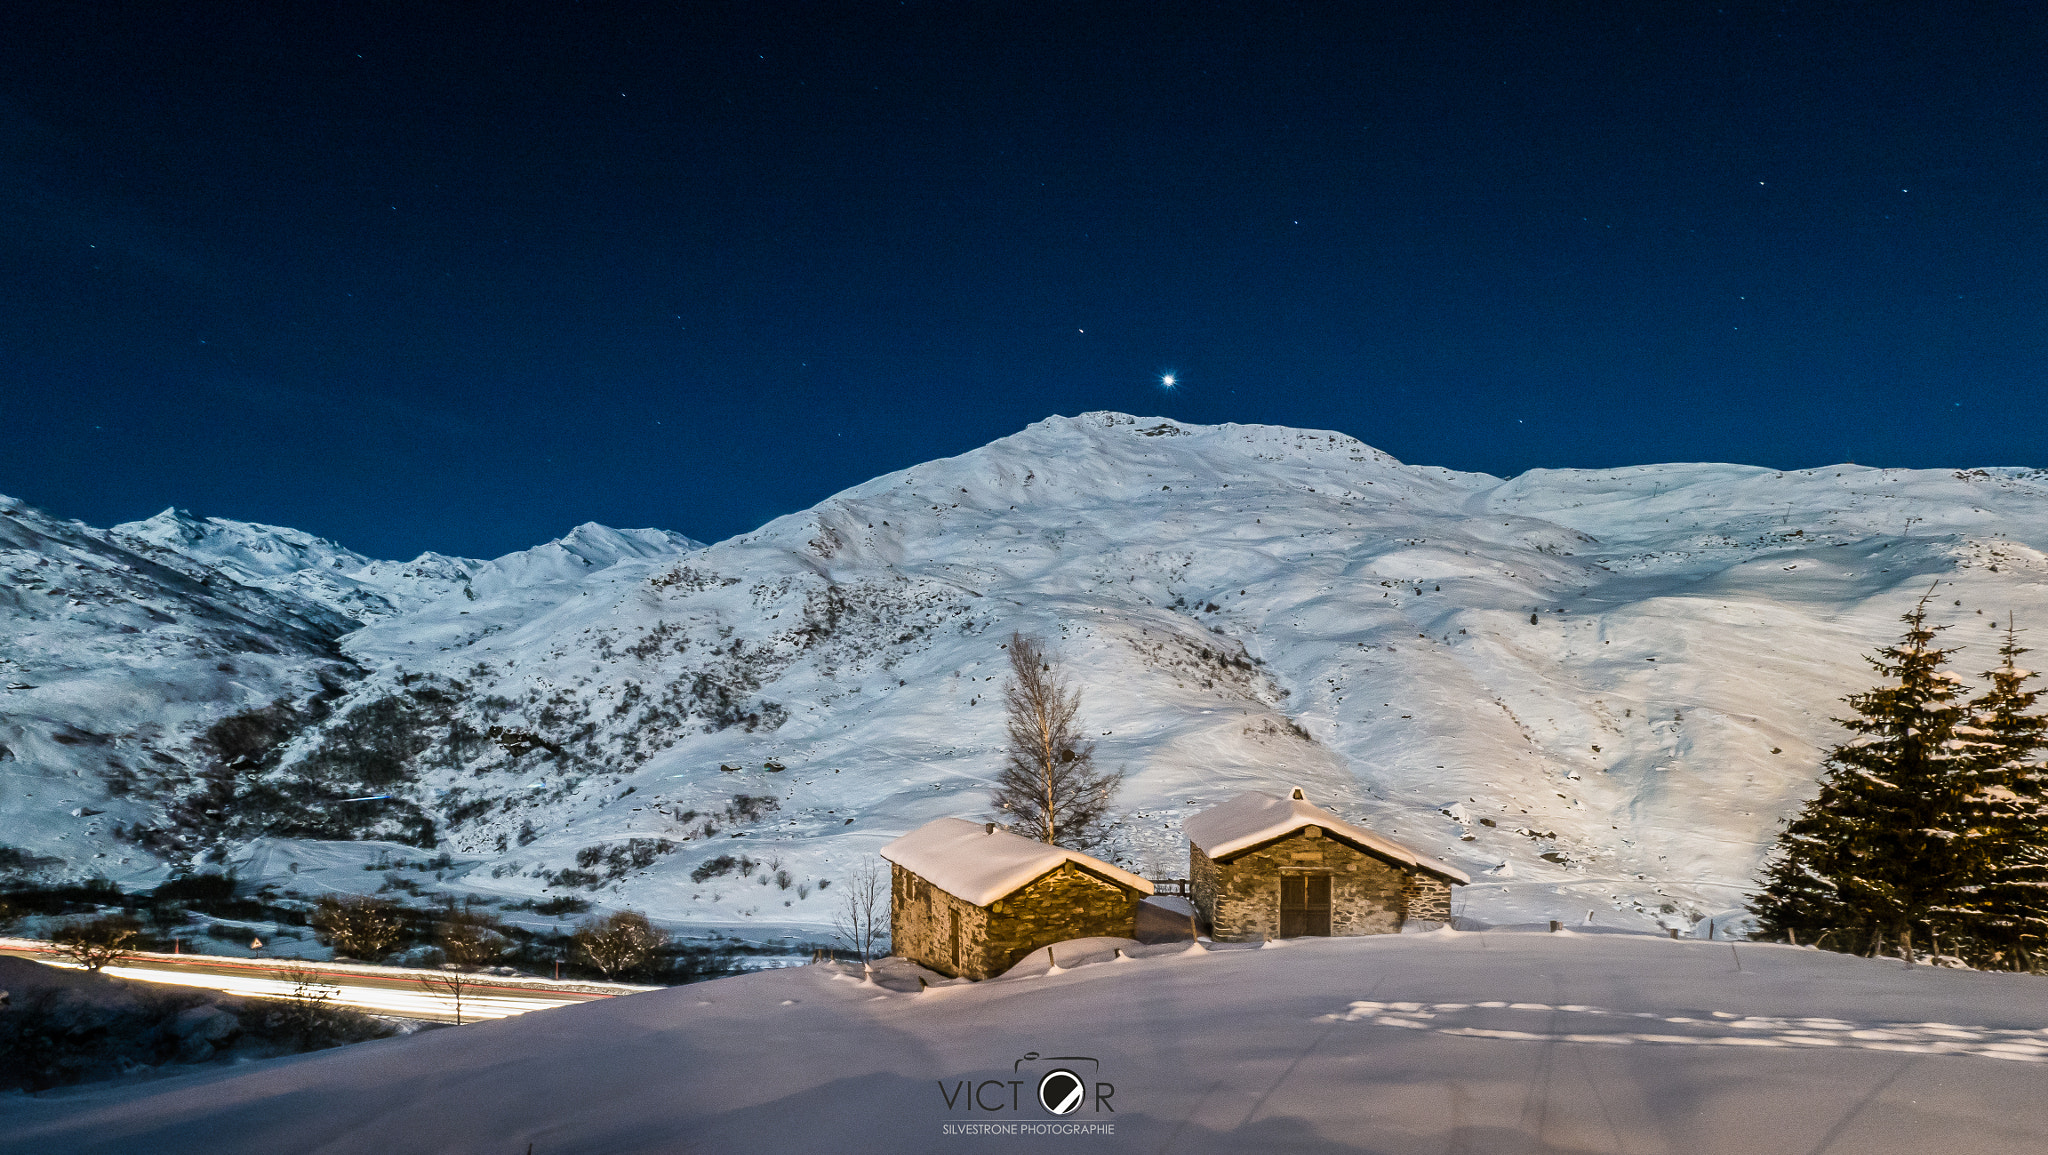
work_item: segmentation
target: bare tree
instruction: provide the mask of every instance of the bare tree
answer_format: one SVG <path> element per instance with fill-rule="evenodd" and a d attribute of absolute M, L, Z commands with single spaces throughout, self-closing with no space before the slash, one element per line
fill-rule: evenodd
<path fill-rule="evenodd" d="M 319 901 L 309 921 L 323 939 L 331 943 L 339 954 L 372 961 L 382 957 L 400 944 L 405 936 L 404 920 L 392 904 L 375 898 L 324 896 Z"/>
<path fill-rule="evenodd" d="M 1014 633 L 1007 646 L 1013 675 L 1006 687 L 1008 754 L 992 792 L 992 801 L 1012 815 L 1011 826 L 1018 833 L 1043 842 L 1085 850 L 1102 842 L 1109 832 L 1110 806 L 1122 782 L 1122 774 L 1096 770 L 1093 761 L 1094 745 L 1084 739 L 1078 724 L 1080 691 L 1068 687 L 1037 638 Z"/>
<path fill-rule="evenodd" d="M 292 992 L 274 999 L 272 1021 L 292 1035 L 303 1049 L 312 1049 L 321 1036 L 334 1033 L 345 1017 L 333 1003 L 341 988 L 326 981 L 321 974 L 301 961 L 293 961 L 274 972 L 278 979 L 292 984 Z"/>
<path fill-rule="evenodd" d="M 885 952 L 889 939 L 888 923 L 891 897 L 889 876 L 877 863 L 869 862 L 855 872 L 842 887 L 840 904 L 834 918 L 835 938 L 857 953 L 864 962 Z"/>
<path fill-rule="evenodd" d="M 123 914 L 102 917 L 64 927 L 52 935 L 57 952 L 92 972 L 96 972 L 130 954 L 141 930 L 139 920 Z"/>
<path fill-rule="evenodd" d="M 642 965 L 668 942 L 668 936 L 652 926 L 644 916 L 632 911 L 619 911 L 601 919 L 593 919 L 580 925 L 573 937 L 580 950 L 608 979 Z"/>
<path fill-rule="evenodd" d="M 419 980 L 423 988 L 429 992 L 445 996 L 452 999 L 456 1026 L 463 1023 L 463 999 L 466 991 L 480 980 L 479 976 L 454 968 L 456 964 L 449 963 L 439 974 L 423 974 Z"/>

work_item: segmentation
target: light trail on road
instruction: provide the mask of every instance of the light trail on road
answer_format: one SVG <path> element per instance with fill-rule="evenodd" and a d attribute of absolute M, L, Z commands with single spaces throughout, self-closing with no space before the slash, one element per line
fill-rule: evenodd
<path fill-rule="evenodd" d="M 450 995 L 422 989 L 411 991 L 395 987 L 333 983 L 329 975 L 307 986 L 314 991 L 333 992 L 328 1003 L 403 1017 L 454 1021 L 457 1001 Z M 100 973 L 123 979 L 205 988 L 248 997 L 291 998 L 298 992 L 298 984 L 288 980 L 200 973 L 182 973 L 161 969 L 108 965 Z M 512 997 L 465 993 L 460 1000 L 462 1021 L 493 1019 L 589 1001 L 585 998 Z M 49 963 L 76 968 L 76 964 Z"/>

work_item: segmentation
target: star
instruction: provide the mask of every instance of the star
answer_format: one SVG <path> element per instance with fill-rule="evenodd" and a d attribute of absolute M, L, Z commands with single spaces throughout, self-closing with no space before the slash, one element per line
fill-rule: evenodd
<path fill-rule="evenodd" d="M 1161 383 L 1164 388 L 1171 389 L 1176 385 L 1176 376 L 1170 372 L 1161 376 Z"/>

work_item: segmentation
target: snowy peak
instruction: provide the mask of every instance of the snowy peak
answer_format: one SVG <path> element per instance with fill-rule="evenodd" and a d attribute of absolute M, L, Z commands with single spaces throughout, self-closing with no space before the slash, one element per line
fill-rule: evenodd
<path fill-rule="evenodd" d="M 109 537 L 164 563 L 196 574 L 217 573 L 243 584 L 267 589 L 323 606 L 359 624 L 415 609 L 458 588 L 476 562 L 426 555 L 411 565 L 375 560 L 323 538 L 292 529 L 213 517 L 197 518 L 186 511 L 168 509 L 150 519 L 114 526 Z"/>
<path fill-rule="evenodd" d="M 587 522 L 560 539 L 487 562 L 427 552 L 409 562 L 372 559 L 329 540 L 287 528 L 213 517 L 199 518 L 186 511 L 169 509 L 149 519 L 118 525 L 108 532 L 112 540 L 192 573 L 220 573 L 238 582 L 306 599 L 365 625 L 416 611 L 446 597 L 503 594 L 528 587 L 577 580 L 625 559 L 666 556 L 702 547 L 683 535 L 655 529 L 618 530 Z"/>
<path fill-rule="evenodd" d="M 216 518 L 197 518 L 188 512 L 171 508 L 149 519 L 114 526 L 109 532 L 113 536 L 146 543 L 191 557 L 248 579 L 283 576 L 315 566 L 353 573 L 371 559 L 321 538 L 292 529 Z"/>
<path fill-rule="evenodd" d="M 473 584 L 478 595 L 499 595 L 535 585 L 578 581 L 625 560 L 673 557 L 703 548 L 702 543 L 677 533 L 655 529 L 616 530 L 593 522 L 580 525 L 563 537 L 528 550 L 513 552 L 476 567 Z"/>

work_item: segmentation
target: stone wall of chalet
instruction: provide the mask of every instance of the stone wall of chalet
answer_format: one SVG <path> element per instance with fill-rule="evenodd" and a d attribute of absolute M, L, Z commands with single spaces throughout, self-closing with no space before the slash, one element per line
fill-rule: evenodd
<path fill-rule="evenodd" d="M 1279 937 L 1280 877 L 1289 873 L 1315 873 L 1331 875 L 1331 932 L 1334 937 L 1398 932 L 1407 913 L 1408 871 L 1324 835 L 1318 828 L 1308 827 L 1274 843 L 1217 864 L 1198 847 L 1190 846 L 1191 899 L 1201 912 L 1215 941 L 1256 941 Z"/>
<path fill-rule="evenodd" d="M 1451 882 L 1436 875 L 1418 871 L 1409 874 L 1404 887 L 1407 918 L 1447 923 L 1452 920 L 1451 903 Z"/>
<path fill-rule="evenodd" d="M 951 895 L 899 865 L 892 863 L 891 952 L 943 974 L 956 977 L 973 969 L 971 962 L 985 953 L 990 912 Z M 954 924 L 959 926 L 959 956 L 956 961 L 953 948 Z M 967 977 L 986 977 L 969 973 Z"/>
<path fill-rule="evenodd" d="M 891 922 L 894 953 L 947 975 L 981 980 L 1001 973 L 1037 948 L 1068 939 L 1099 936 L 1132 937 L 1140 895 L 1067 862 L 986 908 L 975 907 L 893 863 Z M 959 955 L 957 964 L 953 952 L 954 919 L 959 919 Z"/>
<path fill-rule="evenodd" d="M 1190 842 L 1189 891 L 1190 902 L 1196 908 L 1199 927 L 1210 934 L 1212 939 L 1216 938 L 1213 930 L 1216 914 L 1216 905 L 1221 887 L 1220 869 L 1201 848 Z"/>
<path fill-rule="evenodd" d="M 1088 872 L 1069 862 L 993 905 L 985 962 L 986 976 L 1001 973 L 1034 950 L 1055 942 L 1084 937 L 1133 937 L 1139 894 Z"/>

